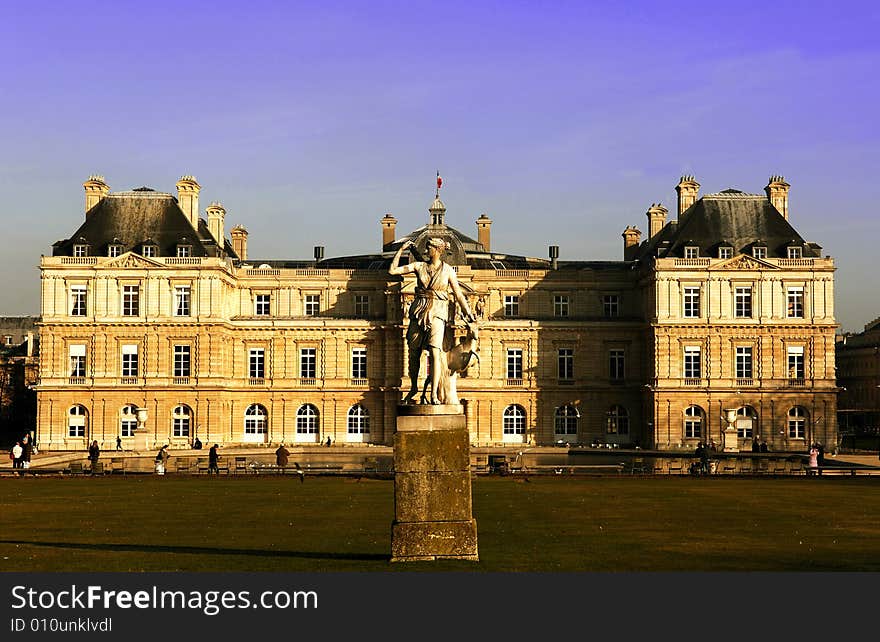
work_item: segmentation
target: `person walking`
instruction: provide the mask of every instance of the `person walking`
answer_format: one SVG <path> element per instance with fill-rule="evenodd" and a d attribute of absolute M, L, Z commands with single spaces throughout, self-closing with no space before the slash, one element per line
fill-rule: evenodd
<path fill-rule="evenodd" d="M 813 475 L 817 474 L 818 464 L 818 457 L 819 451 L 815 444 L 813 444 L 810 449 L 809 453 L 808 466 L 808 474 Z"/>
<path fill-rule="evenodd" d="M 121 451 L 123 450 L 121 436 L 117 436 L 116 441 L 116 451 Z"/>
<path fill-rule="evenodd" d="M 215 443 L 209 450 L 209 461 L 208 474 L 215 474 L 219 475 L 219 465 L 218 467 L 219 456 L 217 451 L 219 447 L 219 445 Z"/>
<path fill-rule="evenodd" d="M 26 469 L 30 467 L 31 459 L 31 455 L 33 450 L 33 446 L 29 437 L 26 433 L 21 440 L 22 445 L 21 468 Z"/>
<path fill-rule="evenodd" d="M 330 447 L 331 445 L 331 439 L 328 435 L 325 445 L 327 446 L 325 447 Z"/>
<path fill-rule="evenodd" d="M 164 444 L 159 450 L 155 458 L 155 470 L 158 475 L 164 475 L 166 470 L 167 463 L 170 456 L 168 452 L 168 445 Z"/>
<path fill-rule="evenodd" d="M 287 450 L 282 442 L 279 447 L 275 452 L 276 456 L 276 465 L 280 468 L 284 468 L 288 465 L 289 457 L 289 451 Z"/>
<path fill-rule="evenodd" d="M 100 453 L 100 449 L 96 440 L 93 441 L 88 450 L 90 463 L 92 472 L 95 472 L 96 465 L 98 461 Z"/>
<path fill-rule="evenodd" d="M 824 466 L 825 461 L 824 458 L 825 452 L 824 445 L 820 442 L 816 444 L 817 451 L 817 469 L 818 475 L 822 476 L 822 469 Z"/>

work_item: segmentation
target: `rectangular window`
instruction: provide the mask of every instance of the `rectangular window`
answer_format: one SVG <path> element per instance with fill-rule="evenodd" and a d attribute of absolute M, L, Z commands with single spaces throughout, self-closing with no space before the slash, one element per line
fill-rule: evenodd
<path fill-rule="evenodd" d="M 556 295 L 554 298 L 554 317 L 569 317 L 569 297 L 566 295 Z"/>
<path fill-rule="evenodd" d="M 121 346 L 121 377 L 138 377 L 138 344 L 126 344 Z"/>
<path fill-rule="evenodd" d="M 802 247 L 787 247 L 787 258 L 792 259 L 798 259 L 802 258 Z"/>
<path fill-rule="evenodd" d="M 515 317 L 519 316 L 519 295 L 506 295 L 504 298 L 504 315 L 507 317 Z"/>
<path fill-rule="evenodd" d="M 767 248 L 763 246 L 757 246 L 753 248 L 753 254 L 754 258 L 762 259 L 766 259 L 767 255 Z"/>
<path fill-rule="evenodd" d="M 370 316 L 370 302 L 369 295 L 355 295 L 354 299 L 355 311 L 355 316 L 361 318 L 366 318 Z"/>
<path fill-rule="evenodd" d="M 257 294 L 255 297 L 255 315 L 260 316 L 266 316 L 270 315 L 270 306 L 271 296 L 268 294 Z"/>
<path fill-rule="evenodd" d="M 683 314 L 685 318 L 700 318 L 700 287 L 683 287 L 683 299 L 684 303 Z"/>
<path fill-rule="evenodd" d="M 351 352 L 351 375 L 352 379 L 367 379 L 367 353 L 366 348 L 353 348 Z"/>
<path fill-rule="evenodd" d="M 86 345 L 82 344 L 74 344 L 69 346 L 70 370 L 70 378 L 81 378 L 86 376 Z"/>
<path fill-rule="evenodd" d="M 737 346 L 735 356 L 735 376 L 739 379 L 749 379 L 753 378 L 753 350 L 751 346 Z"/>
<path fill-rule="evenodd" d="M 804 318 L 804 304 L 803 287 L 789 287 L 787 291 L 787 318 Z"/>
<path fill-rule="evenodd" d="M 73 246 L 73 256 L 81 258 L 87 256 L 87 245 L 78 244 Z"/>
<path fill-rule="evenodd" d="M 173 377 L 191 377 L 191 346 L 187 344 L 185 345 L 174 345 Z"/>
<path fill-rule="evenodd" d="M 607 318 L 619 317 L 619 295 L 603 295 L 603 316 Z"/>
<path fill-rule="evenodd" d="M 117 257 L 121 255 L 123 247 L 124 246 L 116 244 L 112 244 L 108 246 L 108 257 Z"/>
<path fill-rule="evenodd" d="M 684 346 L 684 363 L 683 365 L 684 377 L 688 379 L 697 379 L 701 378 L 701 348 L 698 346 Z"/>
<path fill-rule="evenodd" d="M 787 348 L 787 356 L 788 378 L 791 380 L 803 380 L 805 376 L 804 359 L 804 346 L 792 346 Z"/>
<path fill-rule="evenodd" d="M 302 348 L 300 351 L 300 377 L 303 379 L 316 379 L 316 348 Z"/>
<path fill-rule="evenodd" d="M 507 349 L 507 380 L 522 380 L 523 371 L 522 364 L 522 349 L 518 348 Z"/>
<path fill-rule="evenodd" d="M 735 318 L 752 318 L 752 287 L 735 287 Z"/>
<path fill-rule="evenodd" d="M 306 294 L 304 301 L 304 311 L 306 316 L 318 316 L 320 312 L 320 294 Z"/>
<path fill-rule="evenodd" d="M 190 307 L 191 291 L 190 286 L 175 286 L 175 295 L 174 316 L 190 316 Z"/>
<path fill-rule="evenodd" d="M 623 380 L 625 376 L 625 361 L 624 350 L 620 349 L 613 349 L 609 351 L 609 375 L 611 380 Z"/>
<path fill-rule="evenodd" d="M 122 316 L 139 316 L 139 285 L 123 285 L 122 300 Z"/>
<path fill-rule="evenodd" d="M 728 246 L 720 246 L 718 252 L 718 259 L 730 259 L 733 255 L 733 248 Z"/>
<path fill-rule="evenodd" d="M 177 257 L 191 257 L 192 247 L 188 245 L 178 245 L 176 249 L 178 249 L 176 253 Z"/>
<path fill-rule="evenodd" d="M 558 379 L 561 381 L 571 381 L 574 377 L 573 371 L 574 355 L 574 350 L 569 348 L 558 349 Z"/>
<path fill-rule="evenodd" d="M 689 246 L 684 248 L 684 258 L 699 258 L 699 248 L 697 247 Z"/>
<path fill-rule="evenodd" d="M 146 244 L 142 246 L 142 256 L 147 257 L 157 257 L 157 246 L 153 245 Z"/>
<path fill-rule="evenodd" d="M 251 348 L 249 351 L 249 378 L 254 379 L 263 379 L 265 376 L 265 350 L 262 348 Z"/>
<path fill-rule="evenodd" d="M 71 304 L 70 311 L 71 316 L 85 316 L 87 313 L 87 286 L 71 286 L 70 290 Z"/>

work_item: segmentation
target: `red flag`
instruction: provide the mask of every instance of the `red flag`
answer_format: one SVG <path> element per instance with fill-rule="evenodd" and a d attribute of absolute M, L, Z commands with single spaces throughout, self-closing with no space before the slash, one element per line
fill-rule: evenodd
<path fill-rule="evenodd" d="M 439 190 L 442 186 L 442 178 L 439 173 L 439 170 L 437 173 L 437 189 Z"/>

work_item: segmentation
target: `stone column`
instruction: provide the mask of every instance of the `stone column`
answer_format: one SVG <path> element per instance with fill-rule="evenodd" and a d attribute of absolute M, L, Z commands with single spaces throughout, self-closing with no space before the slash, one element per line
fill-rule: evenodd
<path fill-rule="evenodd" d="M 395 517 L 392 527 L 392 561 L 430 561 L 440 559 L 457 559 L 478 560 L 477 531 L 472 509 L 469 439 L 463 407 L 457 405 L 402 405 L 397 408 L 397 431 L 393 437 Z"/>

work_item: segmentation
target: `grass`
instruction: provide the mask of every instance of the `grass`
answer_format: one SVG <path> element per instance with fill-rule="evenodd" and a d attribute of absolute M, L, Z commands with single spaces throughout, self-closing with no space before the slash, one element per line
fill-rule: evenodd
<path fill-rule="evenodd" d="M 539 571 L 880 571 L 880 484 L 877 478 L 593 478 L 477 478 L 473 484 L 474 514 L 478 524 L 480 560 L 390 564 L 390 527 L 393 516 L 393 481 L 328 477 L 309 478 L 301 485 L 297 479 L 278 477 L 178 477 L 134 476 L 90 478 L 2 478 L 0 487 L 0 571 Z"/>

